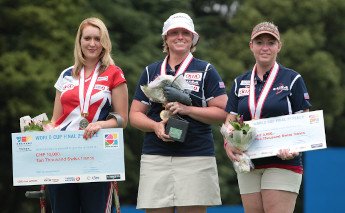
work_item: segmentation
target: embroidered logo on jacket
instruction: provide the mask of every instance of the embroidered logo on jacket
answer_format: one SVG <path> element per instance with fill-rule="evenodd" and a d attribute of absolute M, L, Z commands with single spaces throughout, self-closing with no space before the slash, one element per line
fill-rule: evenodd
<path fill-rule="evenodd" d="M 288 89 L 289 91 L 288 86 L 284 86 L 281 82 L 280 85 L 280 86 L 273 88 L 273 91 L 276 91 L 276 94 L 278 94 L 284 91 L 288 91 Z"/>

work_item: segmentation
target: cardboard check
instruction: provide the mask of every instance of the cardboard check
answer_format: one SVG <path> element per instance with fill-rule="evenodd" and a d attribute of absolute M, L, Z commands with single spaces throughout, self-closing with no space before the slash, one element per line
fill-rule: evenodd
<path fill-rule="evenodd" d="M 123 128 L 113 128 L 111 129 L 103 129 L 99 131 L 91 138 L 87 140 L 83 139 L 83 130 L 73 131 L 30 132 L 16 133 L 12 133 L 13 176 L 13 186 L 30 185 L 53 184 L 90 182 L 119 181 L 125 180 L 124 153 Z"/>
<path fill-rule="evenodd" d="M 273 156 L 277 155 L 278 151 L 281 149 L 289 149 L 292 151 L 300 152 L 327 148 L 324 124 L 323 111 L 319 109 L 318 111 L 314 111 L 289 115 L 256 120 L 245 122 L 255 127 L 257 134 L 255 140 L 246 152 L 247 155 L 252 159 Z"/>

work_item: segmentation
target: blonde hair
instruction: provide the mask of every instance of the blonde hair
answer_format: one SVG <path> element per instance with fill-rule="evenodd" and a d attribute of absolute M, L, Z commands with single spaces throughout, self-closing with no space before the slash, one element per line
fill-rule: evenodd
<path fill-rule="evenodd" d="M 99 57 L 99 60 L 101 64 L 99 71 L 99 73 L 101 73 L 110 65 L 115 65 L 114 61 L 111 56 L 111 52 L 112 46 L 109 35 L 108 31 L 104 23 L 100 19 L 93 17 L 86 19 L 82 21 L 78 29 L 77 34 L 75 40 L 74 57 L 75 63 L 74 61 L 73 76 L 75 77 L 79 76 L 80 72 L 82 68 L 85 64 L 86 63 L 86 59 L 85 59 L 81 49 L 81 45 L 80 41 L 82 36 L 83 29 L 87 26 L 91 26 L 96 27 L 100 30 L 100 42 L 102 46 L 102 51 Z"/>

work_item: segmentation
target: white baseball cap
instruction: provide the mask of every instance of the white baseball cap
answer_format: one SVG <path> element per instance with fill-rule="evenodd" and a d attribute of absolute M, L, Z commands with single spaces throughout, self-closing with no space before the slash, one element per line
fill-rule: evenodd
<path fill-rule="evenodd" d="M 195 32 L 194 27 L 193 21 L 190 17 L 190 16 L 185 13 L 176 13 L 172 15 L 164 22 L 164 25 L 162 30 L 162 34 L 163 40 L 167 33 L 168 31 L 172 29 L 179 28 L 183 28 L 193 33 L 193 45 L 196 45 L 199 39 L 199 36 L 197 32 Z"/>

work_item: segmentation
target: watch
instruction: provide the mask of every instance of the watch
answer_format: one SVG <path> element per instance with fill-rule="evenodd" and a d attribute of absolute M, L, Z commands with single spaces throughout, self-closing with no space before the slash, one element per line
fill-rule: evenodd
<path fill-rule="evenodd" d="M 107 117 L 106 120 L 108 120 L 114 118 L 117 120 L 117 127 L 122 128 L 123 120 L 122 116 L 119 114 L 115 112 L 110 112 Z"/>

